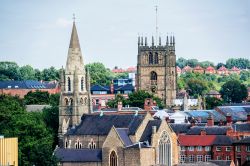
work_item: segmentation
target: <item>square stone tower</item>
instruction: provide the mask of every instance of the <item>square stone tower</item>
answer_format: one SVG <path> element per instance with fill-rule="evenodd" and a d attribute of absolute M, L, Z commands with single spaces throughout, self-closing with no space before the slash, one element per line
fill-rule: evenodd
<path fill-rule="evenodd" d="M 175 37 L 173 36 L 167 37 L 165 45 L 162 45 L 160 36 L 157 46 L 154 42 L 154 37 L 152 37 L 152 42 L 151 46 L 148 46 L 147 37 L 138 37 L 138 46 L 137 69 L 137 89 L 146 91 L 154 94 L 163 100 L 166 107 L 171 107 L 174 99 L 176 98 L 176 65 L 175 42 Z"/>

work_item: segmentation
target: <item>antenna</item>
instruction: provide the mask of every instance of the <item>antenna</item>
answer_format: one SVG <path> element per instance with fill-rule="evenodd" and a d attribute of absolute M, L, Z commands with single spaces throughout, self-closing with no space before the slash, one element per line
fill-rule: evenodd
<path fill-rule="evenodd" d="M 156 25 L 155 29 L 156 27 L 156 45 L 159 43 L 157 42 L 158 36 L 158 7 L 159 6 L 155 5 L 156 19 L 156 23 L 155 21 Z"/>

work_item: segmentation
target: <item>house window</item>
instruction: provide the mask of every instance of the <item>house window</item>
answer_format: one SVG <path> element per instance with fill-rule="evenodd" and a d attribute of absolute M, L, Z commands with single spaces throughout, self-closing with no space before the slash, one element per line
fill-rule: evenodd
<path fill-rule="evenodd" d="M 196 147 L 197 151 L 202 151 L 202 146 L 198 146 Z"/>
<path fill-rule="evenodd" d="M 181 146 L 181 151 L 185 151 L 186 150 L 185 146 Z"/>
<path fill-rule="evenodd" d="M 250 156 L 247 156 L 246 159 L 248 161 L 250 161 Z"/>
<path fill-rule="evenodd" d="M 193 146 L 189 146 L 188 149 L 190 151 L 194 151 L 194 147 Z"/>
<path fill-rule="evenodd" d="M 99 99 L 96 99 L 96 105 L 99 105 Z"/>
<path fill-rule="evenodd" d="M 226 151 L 231 151 L 231 147 L 229 146 L 227 146 L 226 149 Z"/>
<path fill-rule="evenodd" d="M 207 162 L 211 160 L 211 155 L 205 155 L 205 162 Z"/>
<path fill-rule="evenodd" d="M 246 151 L 249 152 L 250 152 L 250 146 L 246 146 Z"/>
<path fill-rule="evenodd" d="M 222 157 L 221 156 L 217 156 L 217 160 L 222 160 Z"/>
<path fill-rule="evenodd" d="M 197 155 L 197 162 L 202 162 L 203 160 L 203 155 Z"/>
<path fill-rule="evenodd" d="M 226 160 L 231 160 L 231 157 L 230 156 L 226 156 Z"/>
<path fill-rule="evenodd" d="M 221 147 L 219 146 L 217 146 L 216 149 L 216 151 L 221 151 Z"/>
<path fill-rule="evenodd" d="M 96 149 L 96 145 L 94 141 L 93 140 L 92 138 L 91 141 L 88 145 L 89 149 Z"/>
<path fill-rule="evenodd" d="M 159 148 L 159 164 L 162 165 L 171 165 L 171 144 L 170 139 L 166 131 L 164 131 L 161 136 L 160 138 L 159 145 L 158 150 Z"/>
<path fill-rule="evenodd" d="M 189 162 L 194 162 L 194 155 L 189 155 Z"/>
<path fill-rule="evenodd" d="M 206 146 L 205 149 L 205 151 L 211 151 L 211 147 L 210 146 Z"/>
<path fill-rule="evenodd" d="M 68 91 L 71 91 L 71 81 L 69 76 L 68 79 Z"/>
<path fill-rule="evenodd" d="M 115 151 L 112 151 L 110 154 L 110 166 L 117 166 L 118 164 L 118 159 L 117 155 Z"/>
<path fill-rule="evenodd" d="M 185 155 L 181 155 L 180 158 L 180 163 L 185 163 L 186 157 Z"/>
<path fill-rule="evenodd" d="M 81 91 L 83 91 L 84 85 L 84 80 L 82 76 L 81 81 Z"/>
<path fill-rule="evenodd" d="M 149 52 L 149 64 L 153 64 L 153 56 L 152 52 Z"/>
<path fill-rule="evenodd" d="M 241 147 L 239 146 L 234 147 L 236 148 L 236 152 L 240 152 L 241 151 Z"/>

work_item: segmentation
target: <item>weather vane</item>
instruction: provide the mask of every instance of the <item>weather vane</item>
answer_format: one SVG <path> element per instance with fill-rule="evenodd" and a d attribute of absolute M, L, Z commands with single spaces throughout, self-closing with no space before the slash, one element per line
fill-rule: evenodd
<path fill-rule="evenodd" d="M 75 18 L 75 13 L 73 13 L 73 20 L 75 23 L 76 16 Z"/>

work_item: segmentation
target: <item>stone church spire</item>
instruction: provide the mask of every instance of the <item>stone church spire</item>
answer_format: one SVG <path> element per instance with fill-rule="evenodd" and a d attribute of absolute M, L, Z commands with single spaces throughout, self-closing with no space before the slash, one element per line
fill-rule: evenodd
<path fill-rule="evenodd" d="M 61 89 L 59 109 L 59 130 L 58 128 L 59 145 L 62 146 L 63 139 L 63 135 L 71 128 L 80 124 L 82 115 L 91 113 L 92 108 L 90 92 L 90 85 L 89 80 L 90 82 L 89 76 L 86 71 L 83 61 L 83 57 L 81 51 L 80 44 L 77 32 L 75 21 L 74 20 L 73 24 L 68 53 L 65 71 L 63 68 L 62 70 L 60 83 L 63 87 Z"/>

